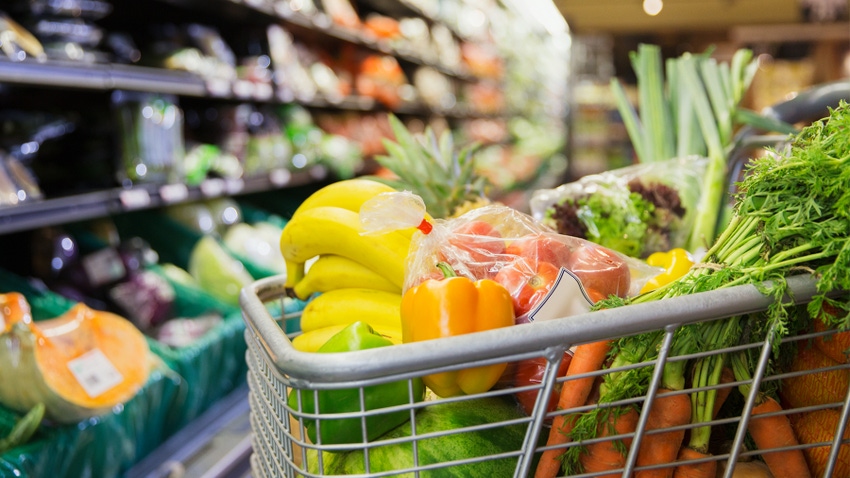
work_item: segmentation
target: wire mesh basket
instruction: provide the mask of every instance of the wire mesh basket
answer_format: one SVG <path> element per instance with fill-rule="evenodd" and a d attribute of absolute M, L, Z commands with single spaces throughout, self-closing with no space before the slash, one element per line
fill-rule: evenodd
<path fill-rule="evenodd" d="M 666 430 L 647 430 L 647 412 L 641 413 L 634 431 L 575 443 L 546 446 L 552 418 L 602 407 L 634 406 L 638 410 L 648 410 L 657 396 L 665 364 L 746 350 L 759 358 L 751 381 L 733 381 L 709 388 L 717 391 L 751 385 L 749 394 L 737 394 L 736 413 L 719 413 L 709 424 L 720 443 L 704 461 L 716 461 L 726 477 L 731 477 L 737 463 L 771 452 L 800 449 L 810 456 L 824 455 L 817 474 L 827 477 L 850 476 L 846 455 L 850 446 L 843 446 L 850 402 L 846 382 L 839 399 L 803 407 L 786 407 L 780 412 L 794 418 L 815 410 L 831 410 L 841 414 L 836 431 L 815 442 L 767 450 L 752 450 L 747 432 L 758 390 L 789 379 L 834 373 L 850 374 L 850 364 L 836 362 L 825 367 L 796 372 L 780 371 L 771 366 L 785 346 L 807 347 L 815 338 L 835 331 L 813 332 L 786 338 L 777 344 L 768 339 L 693 355 L 671 356 L 670 347 L 675 332 L 687 324 L 758 313 L 767 309 L 774 301 L 754 286 L 745 285 L 552 320 L 434 340 L 361 351 L 330 354 L 303 353 L 293 349 L 283 321 L 297 321 L 299 317 L 272 317 L 266 304 L 286 297 L 283 276 L 260 280 L 242 292 L 242 305 L 245 318 L 253 442 L 252 471 L 256 477 L 335 476 L 342 473 L 363 476 L 532 476 L 541 454 L 550 449 L 560 452 L 605 440 L 626 445 L 625 461 L 619 468 L 601 473 L 587 472 L 570 476 L 633 476 L 638 448 L 646 436 Z M 448 398 L 430 397 L 420 402 L 413 392 L 415 381 L 426 375 L 503 363 L 513 364 L 537 359 L 546 365 L 539 383 L 519 385 L 508 382 L 485 393 Z M 656 360 L 564 378 L 557 373 L 567 350 L 576 345 L 654 331 L 664 336 Z M 598 379 L 603 375 L 638 368 L 651 371 L 648 393 L 626 400 L 565 410 L 551 409 L 548 397 L 567 380 Z M 303 399 L 328 390 L 356 389 L 360 410 L 326 415 L 319 410 L 302 410 Z M 322 436 L 320 426 L 315 441 L 307 440 L 307 427 L 318 420 L 356 419 L 363 439 L 341 444 L 331 436 Z M 365 405 L 369 387 L 399 381 L 408 384 L 408 401 L 378 410 Z M 392 432 L 369 442 L 370 418 L 393 412 L 407 413 L 409 421 Z M 789 277 L 786 301 L 805 305 L 816 293 L 816 282 L 808 275 Z M 528 414 L 515 404 L 518 393 L 537 395 Z M 703 391 L 686 386 L 680 393 L 690 394 Z M 452 410 L 433 419 L 439 407 Z M 689 434 L 694 425 L 679 426 Z"/>

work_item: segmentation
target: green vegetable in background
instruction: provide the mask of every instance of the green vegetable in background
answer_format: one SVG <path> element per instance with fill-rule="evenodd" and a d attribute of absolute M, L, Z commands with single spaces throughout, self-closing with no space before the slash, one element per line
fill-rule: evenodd
<path fill-rule="evenodd" d="M 367 441 L 371 441 L 409 420 L 411 411 L 405 410 L 367 415 L 365 421 L 359 416 L 344 418 L 336 418 L 334 414 L 353 413 L 361 412 L 360 388 L 344 389 L 321 390 L 317 393 L 311 390 L 291 390 L 288 399 L 288 405 L 295 410 L 309 414 L 319 413 L 323 416 L 317 419 L 303 418 L 308 437 L 315 444 L 320 437 L 323 444 L 339 444 L 362 443 L 364 439 L 363 428 L 365 422 Z M 369 386 L 363 389 L 363 410 L 367 411 L 408 404 L 414 401 L 423 401 L 425 388 L 421 379 L 416 378 L 412 379 L 412 398 L 409 394 L 408 380 L 404 380 Z M 316 353 L 333 353 L 363 350 L 394 345 L 390 340 L 378 334 L 366 322 L 356 321 L 331 337 Z M 314 401 L 318 394 L 318 410 Z"/>
<path fill-rule="evenodd" d="M 25 444 L 37 430 L 41 423 L 45 413 L 45 405 L 42 403 L 38 403 L 16 422 L 7 436 L 0 439 L 0 455 L 8 450 Z"/>

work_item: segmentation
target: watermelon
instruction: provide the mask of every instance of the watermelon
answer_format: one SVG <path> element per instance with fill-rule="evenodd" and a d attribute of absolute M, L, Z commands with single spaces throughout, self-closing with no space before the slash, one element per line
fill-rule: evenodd
<path fill-rule="evenodd" d="M 456 433 L 423 438 L 418 441 L 418 466 L 437 464 L 522 450 L 527 428 L 527 423 L 506 425 L 475 431 L 464 431 L 459 429 L 485 424 L 528 418 L 513 400 L 496 397 L 489 397 L 428 405 L 416 414 L 416 434 L 421 435 L 456 430 Z M 411 421 L 392 430 L 370 444 L 369 455 L 370 473 L 404 470 L 408 472 L 392 476 L 415 476 L 410 469 L 414 466 L 412 442 L 397 443 L 381 445 L 381 441 L 411 436 Z M 513 476 L 519 457 L 509 457 L 467 464 L 442 467 L 420 471 L 418 477 L 485 477 L 489 478 Z M 365 474 L 363 449 L 341 453 L 323 452 L 323 476 Z M 313 449 L 307 455 L 307 468 L 312 473 L 320 473 L 317 450 Z"/>

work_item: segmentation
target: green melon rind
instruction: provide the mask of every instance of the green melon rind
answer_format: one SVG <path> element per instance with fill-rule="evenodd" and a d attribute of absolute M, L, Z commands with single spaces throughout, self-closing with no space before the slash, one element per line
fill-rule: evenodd
<path fill-rule="evenodd" d="M 434 464 L 522 450 L 528 424 L 521 423 L 478 431 L 421 439 L 418 444 L 419 466 Z M 417 435 L 524 418 L 524 414 L 512 400 L 492 397 L 430 405 L 416 414 Z M 484 477 L 489 478 L 513 476 L 518 458 L 513 457 L 421 471 L 419 477 L 462 477 L 467 478 Z M 370 448 L 369 460 L 371 473 L 413 468 L 412 442 Z M 323 452 L 323 476 L 365 474 L 363 450 L 341 453 Z M 407 422 L 384 435 L 377 441 L 410 436 L 411 424 Z M 311 448 L 307 455 L 308 472 L 319 473 L 317 451 Z M 393 476 L 413 477 L 414 473 L 410 472 Z"/>

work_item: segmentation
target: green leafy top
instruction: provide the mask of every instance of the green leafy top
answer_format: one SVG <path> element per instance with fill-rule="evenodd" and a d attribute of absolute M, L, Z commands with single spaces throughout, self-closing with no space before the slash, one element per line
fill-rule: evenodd
<path fill-rule="evenodd" d="M 847 303 L 828 297 L 835 290 L 850 291 L 850 169 L 850 107 L 843 99 L 828 117 L 805 128 L 793 138 L 789 149 L 781 155 L 779 150 L 752 160 L 736 197 L 733 218 L 708 251 L 703 261 L 682 277 L 655 290 L 626 300 L 613 298 L 597 303 L 596 308 L 612 308 L 750 283 L 775 299 L 764 313 L 750 316 L 744 328 L 738 316 L 678 328 L 673 340 L 671 356 L 724 349 L 745 340 L 749 343 L 764 340 L 771 335 L 778 350 L 781 338 L 800 326 L 794 305 L 780 299 L 788 292 L 786 277 L 800 273 L 815 273 L 818 292 L 808 307 L 809 317 L 825 316 L 819 312 L 826 301 L 843 312 L 825 318 L 833 325 L 846 330 L 850 325 Z M 608 375 L 600 392 L 600 403 L 638 397 L 646 393 L 649 382 L 640 370 L 650 369 L 660 347 L 662 335 L 656 332 L 618 338 L 613 349 L 612 365 L 649 362 L 644 366 L 624 373 Z M 599 412 L 591 411 L 578 417 L 570 438 L 579 441 L 594 437 L 597 423 L 603 423 Z M 714 385 L 719 378 L 715 361 L 692 378 L 694 387 Z M 705 421 L 711 403 L 699 400 L 700 406 L 693 416 L 694 423 Z M 746 376 L 738 356 L 736 362 L 736 376 Z M 707 442 L 708 429 L 700 426 L 701 432 L 698 441 Z M 576 452 L 570 452 L 566 466 L 577 466 L 570 459 Z M 715 359 L 721 363 L 727 359 L 719 354 Z"/>
<path fill-rule="evenodd" d="M 445 131 L 438 137 L 429 126 L 422 136 L 412 134 L 402 122 L 394 115 L 390 113 L 389 120 L 396 142 L 385 138 L 383 142 L 388 154 L 375 157 L 376 161 L 396 175 L 398 179 L 371 178 L 385 183 L 399 190 L 409 190 L 422 197 L 429 215 L 438 218 L 444 218 L 449 216 L 459 207 L 468 202 L 480 201 L 484 196 L 487 185 L 487 179 L 476 174 L 474 156 L 480 145 L 474 144 L 456 151 L 454 141 L 449 131 Z"/>

